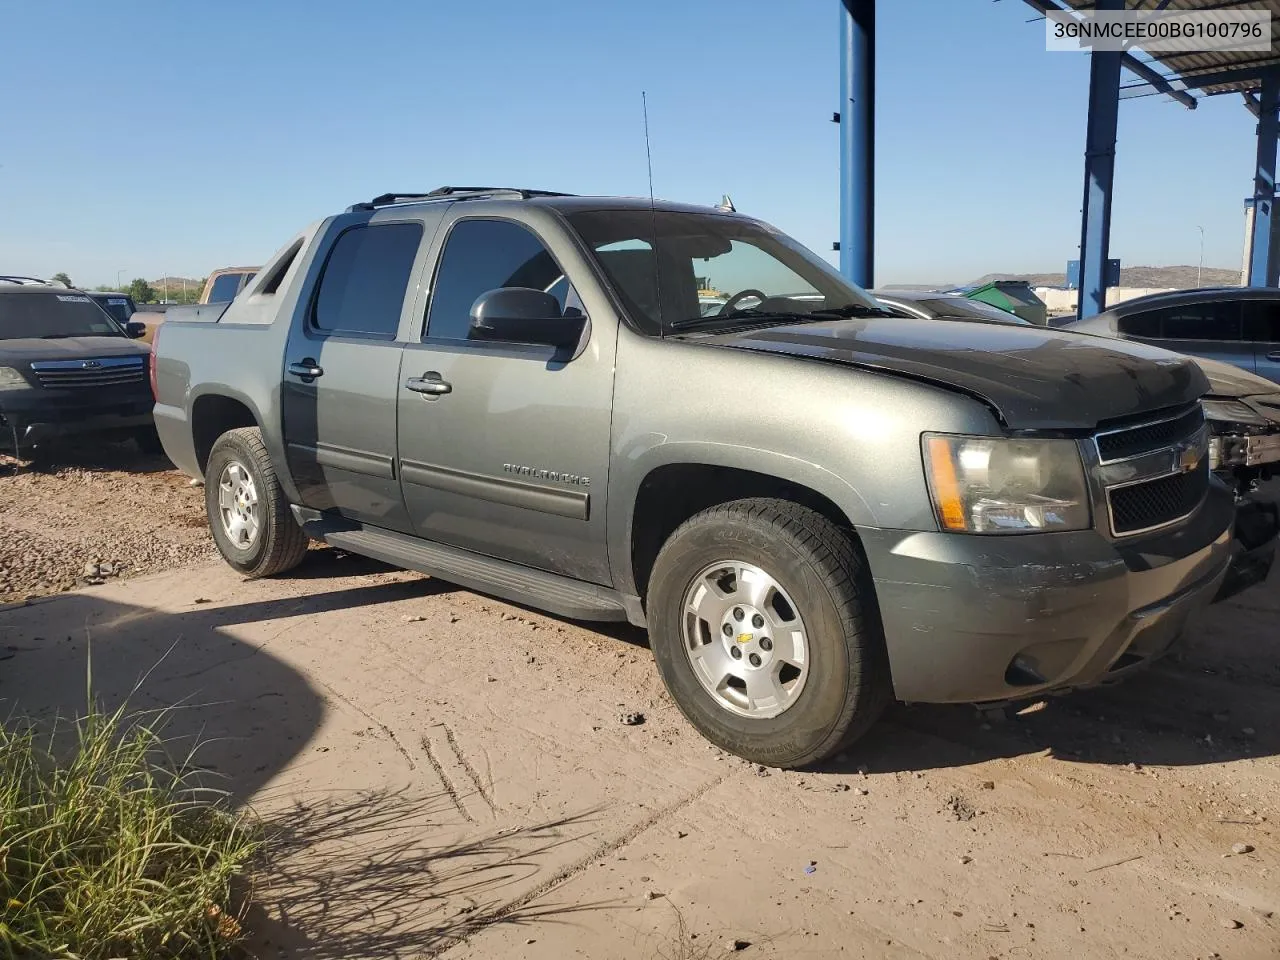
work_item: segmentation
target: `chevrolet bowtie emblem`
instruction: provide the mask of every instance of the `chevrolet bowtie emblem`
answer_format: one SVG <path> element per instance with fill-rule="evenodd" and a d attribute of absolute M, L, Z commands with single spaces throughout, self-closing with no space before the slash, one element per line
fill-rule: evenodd
<path fill-rule="evenodd" d="M 1182 473 L 1188 473 L 1195 469 L 1198 465 L 1202 457 L 1201 451 L 1196 447 L 1193 446 L 1184 447 L 1179 451 L 1178 464 L 1179 468 Z"/>

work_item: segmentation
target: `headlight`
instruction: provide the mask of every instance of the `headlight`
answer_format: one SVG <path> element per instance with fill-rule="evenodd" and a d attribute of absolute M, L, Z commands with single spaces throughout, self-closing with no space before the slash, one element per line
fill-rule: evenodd
<path fill-rule="evenodd" d="M 1268 423 L 1267 419 L 1245 404 L 1237 400 L 1223 400 L 1207 399 L 1202 401 L 1202 406 L 1207 420 L 1220 422 L 1245 424 L 1266 427 Z"/>
<path fill-rule="evenodd" d="M 989 534 L 1081 530 L 1090 528 L 1089 496 L 1080 455 L 1074 440 L 1033 440 L 924 434 L 923 451 L 930 492 L 940 526 L 944 531 Z"/>
<path fill-rule="evenodd" d="M 9 367 L 0 367 L 0 391 L 27 389 L 31 387 L 30 383 L 27 381 L 17 369 Z"/>

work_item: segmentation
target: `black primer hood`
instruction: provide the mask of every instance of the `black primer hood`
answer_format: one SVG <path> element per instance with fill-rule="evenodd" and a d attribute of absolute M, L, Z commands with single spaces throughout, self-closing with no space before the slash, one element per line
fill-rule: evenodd
<path fill-rule="evenodd" d="M 701 343 L 804 357 L 892 373 L 956 389 L 987 401 L 1010 429 L 1092 430 L 1102 421 L 1189 403 L 1209 392 L 1209 382 L 1192 359 L 1143 344 L 1031 326 L 889 318 L 873 318 L 773 327 L 698 338 Z"/>

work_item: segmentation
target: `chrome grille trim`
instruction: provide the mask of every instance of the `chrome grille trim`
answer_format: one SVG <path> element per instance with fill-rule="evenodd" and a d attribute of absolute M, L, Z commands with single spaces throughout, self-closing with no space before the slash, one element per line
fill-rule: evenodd
<path fill-rule="evenodd" d="M 31 368 L 41 385 L 47 387 L 79 387 L 112 386 L 145 381 L 147 374 L 145 358 L 140 356 L 91 358 L 71 360 L 37 361 L 30 364 Z"/>
<path fill-rule="evenodd" d="M 1170 527 L 1184 521 L 1198 509 L 1209 489 L 1207 462 L 1209 454 L 1209 428 L 1197 403 L 1197 409 L 1184 410 L 1167 417 L 1096 434 L 1089 442 L 1092 463 L 1090 472 L 1101 493 L 1100 504 L 1105 510 L 1107 518 L 1107 532 L 1114 539 L 1126 539 Z M 1112 496 L 1114 492 L 1194 472 L 1204 474 L 1203 489 L 1190 509 L 1175 516 L 1161 516 L 1158 521 L 1138 528 L 1118 530 Z M 1178 434 L 1158 446 L 1105 461 L 1097 437 L 1144 430 L 1150 436 L 1163 436 L 1181 424 L 1193 425 L 1193 429 Z M 1159 429 L 1171 424 L 1167 432 Z"/>

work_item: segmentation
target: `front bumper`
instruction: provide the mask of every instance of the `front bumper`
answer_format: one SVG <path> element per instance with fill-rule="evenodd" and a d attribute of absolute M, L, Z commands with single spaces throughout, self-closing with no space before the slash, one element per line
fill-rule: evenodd
<path fill-rule="evenodd" d="M 91 434 L 106 436 L 124 434 L 153 425 L 152 409 L 153 402 L 149 389 L 121 391 L 32 389 L 27 391 L 7 391 L 0 394 L 0 448 L 12 448 L 16 436 L 19 449 L 23 450 L 60 439 Z"/>
<path fill-rule="evenodd" d="M 1122 541 L 1109 540 L 1096 531 L 995 537 L 877 529 L 859 529 L 875 583 L 897 699 L 913 702 L 999 702 L 1108 681 L 1164 653 L 1175 642 L 1190 615 L 1213 600 L 1231 564 L 1234 503 L 1230 492 L 1215 483 L 1199 509 L 1178 528 Z"/>

